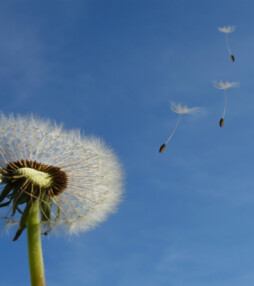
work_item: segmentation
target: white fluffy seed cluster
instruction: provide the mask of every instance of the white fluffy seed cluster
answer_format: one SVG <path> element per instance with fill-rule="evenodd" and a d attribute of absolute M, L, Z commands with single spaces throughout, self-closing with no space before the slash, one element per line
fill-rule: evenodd
<path fill-rule="evenodd" d="M 225 27 L 220 27 L 217 29 L 221 32 L 226 33 L 226 34 L 231 33 L 235 31 L 235 26 L 223 26 Z"/>
<path fill-rule="evenodd" d="M 184 106 L 180 103 L 177 104 L 173 102 L 171 102 L 170 107 L 173 112 L 180 114 L 192 114 L 196 113 L 200 111 L 200 107 L 196 107 L 190 108 L 187 106 L 186 105 Z"/>
<path fill-rule="evenodd" d="M 230 88 L 238 87 L 239 86 L 239 82 L 232 82 L 224 81 L 226 82 L 220 81 L 214 81 L 214 84 L 215 88 L 220 89 L 226 90 Z"/>
<path fill-rule="evenodd" d="M 52 222 L 58 214 L 58 206 L 60 209 L 60 217 L 56 223 L 56 228 L 63 228 L 70 233 L 77 233 L 81 231 L 86 231 L 94 227 L 99 223 L 105 220 L 108 215 L 116 210 L 116 207 L 121 200 L 122 190 L 122 170 L 117 158 L 111 150 L 105 146 L 101 139 L 81 136 L 79 131 L 75 130 L 71 131 L 65 131 L 58 125 L 49 121 L 39 119 L 32 115 L 27 117 L 19 116 L 16 117 L 12 115 L 8 116 L 0 115 L 0 166 L 4 168 L 8 163 L 23 159 L 24 160 L 31 160 L 61 168 L 66 174 L 68 178 L 68 183 L 67 187 L 60 195 L 53 197 L 54 204 L 51 212 Z M 8 218 L 12 222 L 13 218 Z"/>

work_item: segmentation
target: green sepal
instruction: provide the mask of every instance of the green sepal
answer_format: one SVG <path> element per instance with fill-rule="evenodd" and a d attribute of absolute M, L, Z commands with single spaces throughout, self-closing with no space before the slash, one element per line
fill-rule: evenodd
<path fill-rule="evenodd" d="M 41 217 L 41 221 L 44 222 L 50 221 L 51 217 L 52 200 L 46 193 L 41 199 L 40 204 Z"/>
<path fill-rule="evenodd" d="M 28 202 L 24 210 L 20 220 L 19 228 L 15 235 L 13 239 L 13 241 L 16 241 L 22 233 L 24 229 L 25 229 L 27 225 L 27 221 L 29 216 L 29 213 L 33 202 L 32 200 Z"/>
<path fill-rule="evenodd" d="M 17 195 L 20 191 L 20 190 L 19 186 L 13 186 L 13 188 L 12 193 L 7 197 L 11 200 L 13 200 Z"/>
<path fill-rule="evenodd" d="M 57 212 L 56 216 L 54 220 L 54 222 L 57 222 L 60 216 L 60 213 L 61 211 L 59 206 L 57 206 Z"/>
<path fill-rule="evenodd" d="M 52 204 L 52 200 L 46 193 L 41 199 L 40 203 L 41 221 L 42 222 L 44 223 L 44 228 L 46 228 L 46 230 L 41 234 L 47 235 L 51 230 L 50 222 L 51 220 L 51 214 Z"/>
<path fill-rule="evenodd" d="M 2 191 L 2 193 L 0 195 L 0 202 L 1 202 L 7 197 L 5 196 L 9 196 L 8 195 L 12 189 L 13 186 L 9 185 L 11 184 L 7 184 Z"/>
<path fill-rule="evenodd" d="M 30 196 L 26 194 L 22 194 L 17 200 L 15 203 L 18 205 L 24 204 L 24 203 L 28 202 L 28 201 L 31 197 Z"/>
<path fill-rule="evenodd" d="M 17 211 L 21 214 L 23 214 L 23 211 L 19 208 L 17 206 Z"/>
<path fill-rule="evenodd" d="M 13 201 L 12 208 L 12 216 L 14 216 L 19 204 L 18 205 L 18 201 L 22 198 L 24 194 L 22 194 L 22 192 L 18 186 L 15 186 L 13 189 L 13 191 L 11 195 L 11 198 L 9 198 Z"/>
<path fill-rule="evenodd" d="M 60 216 L 60 209 L 58 205 L 57 207 L 57 213 L 53 222 L 56 223 L 58 220 Z M 47 235 L 54 227 L 54 225 L 52 224 L 48 226 L 48 231 L 47 231 L 43 234 Z"/>
<path fill-rule="evenodd" d="M 55 217 L 54 220 L 52 220 L 48 218 L 45 220 L 44 221 L 46 226 L 45 229 L 47 226 L 47 230 L 42 233 L 43 235 L 47 235 L 50 231 L 51 232 L 54 227 L 54 224 L 57 222 L 60 217 L 60 215 L 61 211 L 59 206 L 57 204 L 57 212 Z M 51 209 L 52 207 L 52 199 L 51 201 Z M 51 218 L 51 215 L 50 216 Z"/>
<path fill-rule="evenodd" d="M 3 207 L 8 205 L 12 202 L 10 201 L 3 203 L 0 204 L 0 207 Z"/>

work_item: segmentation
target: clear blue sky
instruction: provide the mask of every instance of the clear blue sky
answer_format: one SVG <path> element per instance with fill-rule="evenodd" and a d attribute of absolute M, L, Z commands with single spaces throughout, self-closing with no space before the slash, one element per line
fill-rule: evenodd
<path fill-rule="evenodd" d="M 250 0 L 156 0 L 106 0 L 67 0 L 0 1 L 0 63 L 1 111 L 5 113 L 33 113 L 56 120 L 67 128 L 79 128 L 89 135 L 101 136 L 117 153 L 125 169 L 125 197 L 117 213 L 94 230 L 71 238 L 52 235 L 43 239 L 47 286 L 128 286 L 132 285 L 161 286 L 233 286 L 254 284 L 254 201 L 253 148 L 254 144 L 253 127 L 254 123 L 253 70 L 254 53 L 253 20 L 254 2 Z M 2 234 L 1 239 L 1 286 L 29 286 L 29 275 L 25 234 L 16 242 L 12 242 L 12 237 Z M 202 106 L 200 114 L 183 116 L 175 135 L 162 155 L 157 151 L 174 127 L 178 116 L 168 108 L 171 101 L 183 103 L 191 107 Z M 240 87 L 228 90 L 228 108 L 223 129 L 219 127 L 219 120 L 223 112 L 224 102 L 223 91 L 213 88 L 213 80 L 234 81 L 240 82 Z M 236 61 L 232 64 L 226 49 L 225 36 L 216 29 L 226 25 L 236 25 L 236 31 L 229 35 L 229 42 Z"/>

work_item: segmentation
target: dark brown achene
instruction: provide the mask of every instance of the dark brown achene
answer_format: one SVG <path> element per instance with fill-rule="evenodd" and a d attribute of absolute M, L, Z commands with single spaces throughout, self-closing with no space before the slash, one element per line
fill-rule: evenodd
<path fill-rule="evenodd" d="M 224 123 L 224 118 L 221 118 L 219 123 L 220 127 L 223 127 Z"/>
<path fill-rule="evenodd" d="M 163 145 L 162 144 L 159 150 L 159 153 L 162 153 L 166 147 L 166 146 L 165 142 Z"/>

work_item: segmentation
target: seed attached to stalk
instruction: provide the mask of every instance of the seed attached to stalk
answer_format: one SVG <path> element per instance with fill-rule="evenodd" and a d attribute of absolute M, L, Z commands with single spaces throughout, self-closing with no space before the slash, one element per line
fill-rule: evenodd
<path fill-rule="evenodd" d="M 221 32 L 225 33 L 226 35 L 226 46 L 230 56 L 232 62 L 236 61 L 235 60 L 235 58 L 231 51 L 230 46 L 229 48 L 228 38 L 228 34 L 233 32 L 235 30 L 235 26 L 223 26 L 225 27 L 220 27 L 217 29 Z"/>
<path fill-rule="evenodd" d="M 200 111 L 200 109 L 199 107 L 189 108 L 187 106 L 183 106 L 180 104 L 176 104 L 172 102 L 170 106 L 172 111 L 179 114 L 179 116 L 176 124 L 175 127 L 164 144 L 162 144 L 159 150 L 159 153 L 161 153 L 165 150 L 166 146 L 168 143 L 172 138 L 177 128 L 181 118 L 182 114 L 193 114 L 199 111 Z"/>
<path fill-rule="evenodd" d="M 221 128 L 224 124 L 224 118 L 226 113 L 227 105 L 227 97 L 226 90 L 230 88 L 237 87 L 239 86 L 239 83 L 237 82 L 226 82 L 228 81 L 224 82 L 222 81 L 216 82 L 215 80 L 214 84 L 215 88 L 224 90 L 224 93 L 225 101 L 223 114 L 220 120 L 220 126 Z"/>

